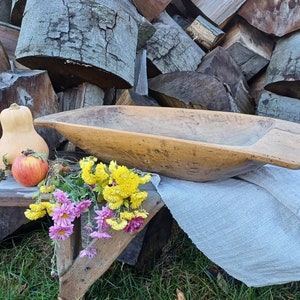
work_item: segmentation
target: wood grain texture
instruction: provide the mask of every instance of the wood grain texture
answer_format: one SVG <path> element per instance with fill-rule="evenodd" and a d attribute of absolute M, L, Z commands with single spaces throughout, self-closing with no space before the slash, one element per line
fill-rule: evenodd
<path fill-rule="evenodd" d="M 276 0 L 269 0 L 265 1 L 257 0 L 253 0 L 247 1 L 245 3 L 238 12 L 238 14 L 248 21 L 251 25 L 264 32 L 270 34 L 280 37 L 297 30 L 300 29 L 300 8 L 299 1 L 291 0 L 280 1 Z"/>
<path fill-rule="evenodd" d="M 235 176 L 267 163 L 294 169 L 300 168 L 299 148 L 300 144 L 300 124 L 280 120 L 230 112 L 220 112 L 207 110 L 136 106 L 113 105 L 92 107 L 46 116 L 35 120 L 36 125 L 56 128 L 63 135 L 80 148 L 106 162 L 113 159 L 122 164 L 145 171 L 151 171 L 167 176 L 186 180 L 199 181 L 206 181 Z"/>

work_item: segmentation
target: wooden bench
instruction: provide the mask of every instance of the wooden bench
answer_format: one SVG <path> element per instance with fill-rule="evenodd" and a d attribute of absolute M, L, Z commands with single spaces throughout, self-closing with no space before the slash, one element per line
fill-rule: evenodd
<path fill-rule="evenodd" d="M 111 239 L 92 240 L 93 247 L 98 251 L 96 257 L 92 259 L 78 257 L 78 253 L 82 248 L 82 240 L 81 219 L 76 219 L 74 233 L 69 239 L 58 243 L 56 248 L 57 268 L 60 288 L 58 299 L 65 300 L 83 299 L 86 292 L 91 286 L 111 265 L 117 259 L 129 264 L 142 266 L 147 264 L 155 254 L 159 252 L 166 243 L 169 237 L 172 220 L 171 214 L 165 206 L 155 188 L 150 182 L 144 186 L 144 190 L 148 190 L 148 197 L 143 206 L 150 213 L 144 225 L 137 234 L 127 234 L 123 232 L 114 231 Z M 24 215 L 24 211 L 33 201 L 31 197 L 36 192 L 36 188 L 28 188 L 20 186 L 10 175 L 6 179 L 0 182 L 0 240 L 12 233 L 21 226 L 29 222 Z"/>

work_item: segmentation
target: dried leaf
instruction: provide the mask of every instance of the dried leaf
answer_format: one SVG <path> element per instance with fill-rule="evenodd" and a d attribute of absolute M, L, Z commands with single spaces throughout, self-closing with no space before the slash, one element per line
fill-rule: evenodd
<path fill-rule="evenodd" d="M 177 287 L 176 291 L 177 299 L 175 300 L 186 300 L 185 296 L 184 296 L 183 292 L 181 292 Z"/>

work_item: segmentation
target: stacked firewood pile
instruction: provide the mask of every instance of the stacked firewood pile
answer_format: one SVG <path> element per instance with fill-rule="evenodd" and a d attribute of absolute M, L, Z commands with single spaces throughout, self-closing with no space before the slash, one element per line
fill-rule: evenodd
<path fill-rule="evenodd" d="M 154 105 L 225 111 L 274 117 L 300 123 L 300 64 L 300 6 L 297 1 L 253 0 L 148 0 L 90 0 L 57 2 L 29 0 L 0 0 L 0 111 L 14 102 L 31 107 L 34 117 L 90 105 Z M 50 147 L 55 148 L 62 141 L 54 133 L 41 129 Z"/>

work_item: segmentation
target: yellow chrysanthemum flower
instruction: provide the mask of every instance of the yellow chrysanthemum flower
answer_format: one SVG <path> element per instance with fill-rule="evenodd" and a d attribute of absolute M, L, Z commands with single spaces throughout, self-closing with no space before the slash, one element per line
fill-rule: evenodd
<path fill-rule="evenodd" d="M 49 216 L 52 216 L 53 210 L 56 206 L 56 204 L 55 203 L 51 203 L 47 201 L 48 202 L 42 202 L 40 203 L 44 208 Z"/>
<path fill-rule="evenodd" d="M 146 219 L 148 215 L 148 212 L 146 210 L 142 209 L 138 210 L 134 210 L 134 213 L 135 217 L 140 217 L 144 219 Z"/>
<path fill-rule="evenodd" d="M 139 191 L 139 192 L 132 194 L 130 197 L 131 208 L 135 209 L 138 208 L 147 197 L 148 195 L 148 193 L 144 191 Z"/>
<path fill-rule="evenodd" d="M 122 230 L 126 227 L 128 222 L 126 220 L 117 218 L 114 218 L 110 219 L 106 219 L 107 224 L 109 224 L 110 225 L 112 229 L 117 230 Z"/>
<path fill-rule="evenodd" d="M 140 184 L 144 184 L 150 182 L 151 180 L 151 174 L 147 173 L 149 174 L 145 174 L 144 176 L 140 176 L 139 178 L 140 180 Z"/>
<path fill-rule="evenodd" d="M 120 218 L 123 219 L 130 221 L 132 218 L 136 217 L 135 213 L 133 212 L 125 211 L 120 213 Z"/>
<path fill-rule="evenodd" d="M 45 216 L 47 212 L 45 208 L 44 204 L 40 203 L 29 204 L 29 209 L 27 209 L 24 213 L 26 218 L 27 218 L 30 220 L 36 220 Z"/>

